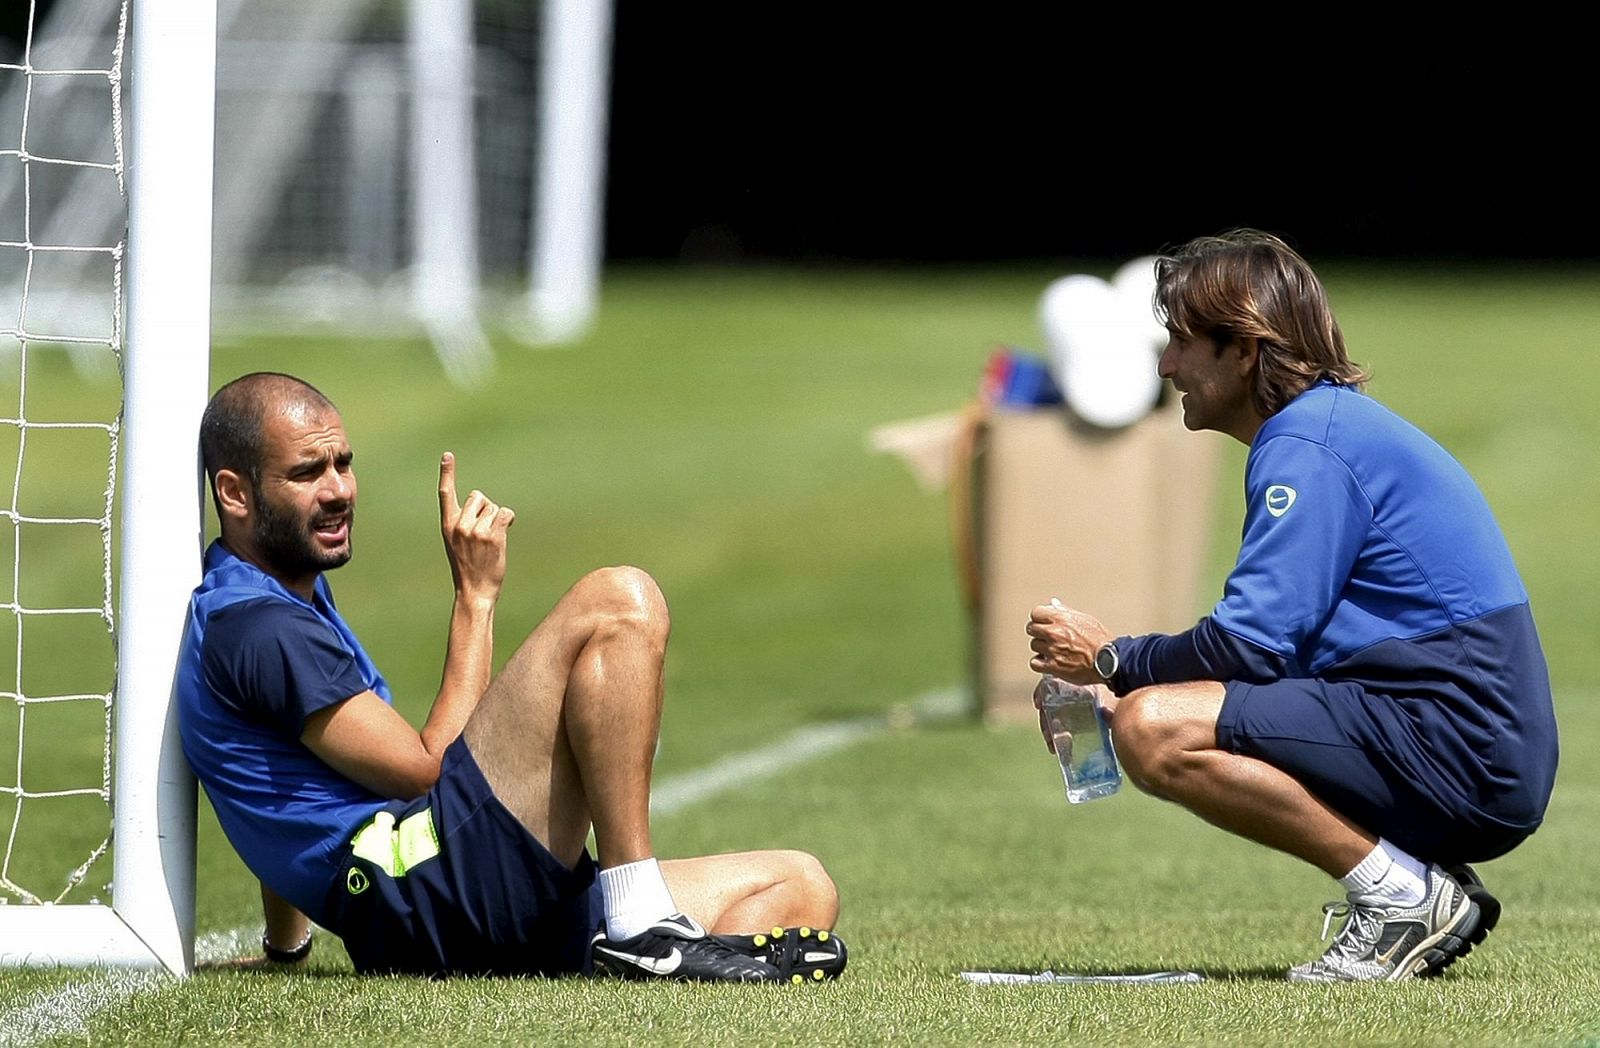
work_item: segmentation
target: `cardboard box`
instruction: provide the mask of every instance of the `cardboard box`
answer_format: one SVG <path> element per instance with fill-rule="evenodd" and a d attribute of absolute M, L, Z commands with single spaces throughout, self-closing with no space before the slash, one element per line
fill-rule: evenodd
<path fill-rule="evenodd" d="M 1205 607 L 1198 587 L 1210 543 L 1212 504 L 1222 435 L 1185 431 L 1176 397 L 1127 429 L 1107 433 L 1076 423 L 1060 408 L 990 412 L 979 425 L 973 456 L 973 544 L 976 556 L 975 687 L 986 720 L 993 722 L 1033 721 L 1036 716 L 1030 697 L 1039 677 L 1027 666 L 1032 653 L 1024 630 L 1032 607 L 1054 598 L 1098 617 L 1115 635 L 1178 631 L 1192 626 Z"/>

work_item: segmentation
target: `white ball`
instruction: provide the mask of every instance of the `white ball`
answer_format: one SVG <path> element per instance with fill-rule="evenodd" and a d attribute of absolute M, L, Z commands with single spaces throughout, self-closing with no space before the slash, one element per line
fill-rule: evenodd
<path fill-rule="evenodd" d="M 1159 331 L 1151 316 L 1148 294 L 1153 292 L 1153 271 L 1147 289 L 1129 265 L 1129 275 L 1119 284 L 1088 275 L 1072 275 L 1054 281 L 1045 289 L 1040 306 L 1040 319 L 1053 371 L 1072 412 L 1091 424 L 1105 428 L 1121 428 L 1140 420 L 1154 407 L 1161 389 L 1156 367 L 1160 345 L 1152 343 L 1152 327 Z"/>

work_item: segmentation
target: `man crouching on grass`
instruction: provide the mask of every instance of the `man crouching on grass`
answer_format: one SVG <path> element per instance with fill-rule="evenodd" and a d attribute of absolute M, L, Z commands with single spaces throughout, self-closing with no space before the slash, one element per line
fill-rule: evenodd
<path fill-rule="evenodd" d="M 668 607 L 654 581 L 638 568 L 608 568 L 589 573 L 562 597 L 496 676 L 491 676 L 493 619 L 506 570 L 507 533 L 516 515 L 475 490 L 458 500 L 454 456 L 441 458 L 438 494 L 444 544 L 455 587 L 441 687 L 420 733 L 393 710 L 388 686 L 336 609 L 324 572 L 350 560 L 357 491 L 351 448 L 335 406 L 311 385 L 287 375 L 257 372 L 217 391 L 202 417 L 201 449 L 222 531 L 205 555 L 205 577 L 192 599 L 177 682 L 183 745 L 231 843 L 262 884 L 265 959 L 294 964 L 309 955 L 313 921 L 341 937 L 358 972 L 561 975 L 600 969 L 625 977 L 737 981 L 812 981 L 839 975 L 847 955 L 830 931 L 839 907 L 835 886 L 816 858 L 798 851 L 767 851 L 656 861 L 648 825 L 651 766 L 661 717 L 663 659 L 669 631 Z M 585 848 L 592 826 L 599 867 Z"/>
<path fill-rule="evenodd" d="M 1035 671 L 1110 689 L 1114 746 L 1136 785 L 1234 833 L 1313 864 L 1339 881 L 1346 899 L 1326 909 L 1346 921 L 1323 956 L 1290 969 L 1293 981 L 1391 980 L 1437 974 L 1486 938 L 1502 908 L 1470 865 L 1509 853 L 1540 826 L 1552 789 L 1559 749 L 1548 674 L 1525 589 L 1490 508 L 1462 466 L 1426 435 L 1360 391 L 1366 374 L 1351 362 L 1320 282 L 1307 263 L 1280 239 L 1257 231 L 1194 241 L 1157 263 L 1157 313 L 1171 335 L 1158 369 L 1181 393 L 1185 427 L 1221 431 L 1247 445 L 1245 530 L 1236 566 L 1214 611 L 1186 633 L 1119 637 L 1084 611 L 1041 605 L 1028 623 Z"/>

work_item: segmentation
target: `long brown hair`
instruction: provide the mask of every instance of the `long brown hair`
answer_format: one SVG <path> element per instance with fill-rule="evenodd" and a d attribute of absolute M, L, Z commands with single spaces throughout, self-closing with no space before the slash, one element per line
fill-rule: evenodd
<path fill-rule="evenodd" d="M 1370 376 L 1365 370 L 1350 361 L 1342 335 L 1319 279 L 1301 256 L 1275 235 L 1241 228 L 1218 236 L 1197 238 L 1156 260 L 1156 314 L 1169 331 L 1188 339 L 1210 337 L 1220 348 L 1242 337 L 1258 339 L 1259 355 L 1252 393 L 1254 405 L 1263 418 L 1269 417 L 1322 378 L 1360 389 Z"/>

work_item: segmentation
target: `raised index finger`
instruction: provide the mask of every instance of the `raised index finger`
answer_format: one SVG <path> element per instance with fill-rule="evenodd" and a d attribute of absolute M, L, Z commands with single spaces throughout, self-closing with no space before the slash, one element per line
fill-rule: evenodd
<path fill-rule="evenodd" d="M 455 472 L 455 458 L 452 452 L 447 451 L 441 456 L 438 493 L 440 505 L 441 518 L 449 526 L 459 516 L 460 508 L 456 493 Z"/>

